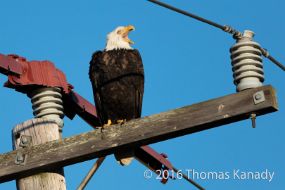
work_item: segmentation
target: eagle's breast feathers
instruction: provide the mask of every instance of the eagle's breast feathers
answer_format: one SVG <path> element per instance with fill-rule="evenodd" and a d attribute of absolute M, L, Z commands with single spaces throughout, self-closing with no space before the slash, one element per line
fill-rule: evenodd
<path fill-rule="evenodd" d="M 101 121 L 104 125 L 109 118 L 114 122 L 119 119 L 127 119 L 138 118 L 141 114 L 142 100 L 144 88 L 144 71 L 141 56 L 137 50 L 131 50 L 117 49 L 119 50 L 102 51 L 98 51 L 93 54 L 90 64 L 89 76 L 92 84 L 95 102 Z"/>

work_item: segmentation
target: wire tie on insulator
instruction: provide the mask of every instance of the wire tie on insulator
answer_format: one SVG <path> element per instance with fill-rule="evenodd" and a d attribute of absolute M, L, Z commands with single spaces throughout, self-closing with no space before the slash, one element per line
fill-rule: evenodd
<path fill-rule="evenodd" d="M 230 26 L 226 25 L 224 27 L 224 31 L 230 33 L 231 33 L 232 29 Z"/>
<path fill-rule="evenodd" d="M 227 32 L 228 33 L 232 34 L 234 39 L 240 39 L 241 38 L 243 34 L 237 30 L 228 25 L 225 25 L 223 31 Z"/>
<path fill-rule="evenodd" d="M 243 34 L 240 32 L 236 30 L 233 35 L 233 38 L 237 40 L 237 39 L 241 39 Z"/>

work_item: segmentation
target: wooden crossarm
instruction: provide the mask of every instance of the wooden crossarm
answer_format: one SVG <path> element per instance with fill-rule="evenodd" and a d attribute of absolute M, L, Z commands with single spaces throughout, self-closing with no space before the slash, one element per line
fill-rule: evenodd
<path fill-rule="evenodd" d="M 248 119 L 251 113 L 255 113 L 257 116 L 277 111 L 277 103 L 275 91 L 271 86 L 266 86 L 248 90 L 239 93 L 233 94 L 169 111 L 149 116 L 139 119 L 132 120 L 122 125 L 114 125 L 103 130 L 96 130 L 59 140 L 54 141 L 13 151 L 0 155 L 0 182 L 3 182 L 27 176 L 53 168 L 61 167 L 108 155 L 120 150 L 139 147 L 140 146 L 158 142 L 204 130 L 242 120 Z M 21 154 L 25 159 L 22 164 L 16 164 L 14 160 Z"/>

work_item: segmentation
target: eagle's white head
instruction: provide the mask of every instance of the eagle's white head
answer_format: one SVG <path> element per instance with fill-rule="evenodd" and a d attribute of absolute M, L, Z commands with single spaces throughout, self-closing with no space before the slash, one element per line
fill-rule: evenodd
<path fill-rule="evenodd" d="M 129 39 L 128 36 L 129 32 L 135 29 L 134 26 L 130 25 L 128 26 L 121 26 L 117 27 L 114 31 L 110 32 L 107 36 L 107 41 L 105 50 L 107 51 L 117 49 L 133 49 L 130 45 L 135 43 Z"/>

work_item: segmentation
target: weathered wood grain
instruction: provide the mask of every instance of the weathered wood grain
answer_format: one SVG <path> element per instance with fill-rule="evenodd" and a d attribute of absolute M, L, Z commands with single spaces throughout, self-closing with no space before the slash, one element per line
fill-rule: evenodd
<path fill-rule="evenodd" d="M 23 148 L 23 143 L 20 142 L 25 138 L 27 140 L 31 139 L 30 143 L 27 143 L 27 146 L 33 145 L 37 145 L 51 141 L 56 140 L 61 138 L 61 134 L 58 126 L 54 121 L 46 119 L 39 118 L 37 119 L 33 119 L 17 125 L 12 131 L 13 141 L 13 147 L 18 150 Z M 16 182 L 18 190 L 50 190 L 54 189 L 61 190 L 65 190 L 66 188 L 65 179 L 63 173 L 63 168 L 49 168 L 47 172 L 39 173 L 35 175 L 30 176 L 18 179 Z"/>
<path fill-rule="evenodd" d="M 58 140 L 36 146 L 30 147 L 0 155 L 0 182 L 4 182 L 22 177 L 26 175 L 43 171 L 48 168 L 61 167 L 114 153 L 115 151 L 138 147 L 144 145 L 161 141 L 204 130 L 242 120 L 248 119 L 250 114 L 254 113 L 258 115 L 266 114 L 277 110 L 277 103 L 274 89 L 270 86 L 266 86 L 248 90 L 242 92 L 207 101 L 143 118 L 130 121 L 122 125 L 114 125 L 103 130 L 96 130 L 60 140 Z M 28 156 L 25 165 L 20 166 L 15 164 L 15 157 L 18 151 Z M 261 90 L 265 93 L 265 101 L 255 105 L 253 98 L 254 93 Z"/>

